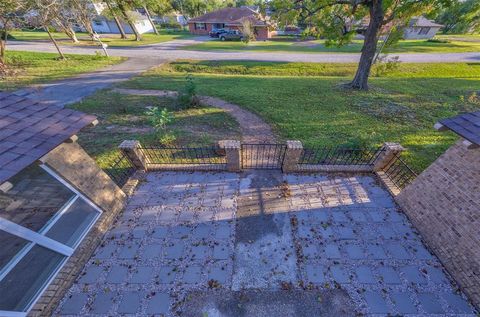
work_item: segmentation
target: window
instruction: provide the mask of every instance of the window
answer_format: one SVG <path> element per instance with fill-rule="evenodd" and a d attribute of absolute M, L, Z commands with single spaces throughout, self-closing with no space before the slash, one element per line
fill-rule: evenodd
<path fill-rule="evenodd" d="M 225 24 L 223 23 L 216 23 L 214 24 L 213 25 L 213 29 L 223 29 L 225 28 Z"/>
<path fill-rule="evenodd" d="M 0 239 L 1 243 L 0 254 L 0 309 L 0 316 L 25 316 L 31 307 L 84 237 L 101 214 L 101 210 L 56 174 L 46 165 L 32 165 L 8 181 L 13 185 L 6 193 L 0 192 Z"/>
<path fill-rule="evenodd" d="M 194 26 L 195 30 L 206 30 L 206 24 L 204 23 L 195 23 Z"/>
<path fill-rule="evenodd" d="M 421 27 L 419 31 L 419 34 L 424 35 L 428 34 L 430 31 L 430 27 Z"/>

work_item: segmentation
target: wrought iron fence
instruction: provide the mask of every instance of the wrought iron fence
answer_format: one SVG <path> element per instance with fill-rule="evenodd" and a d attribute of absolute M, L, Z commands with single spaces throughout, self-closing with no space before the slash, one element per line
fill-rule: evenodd
<path fill-rule="evenodd" d="M 394 185 L 400 190 L 404 188 L 409 184 L 417 177 L 417 173 L 416 173 L 406 164 L 404 160 L 402 160 L 400 156 L 396 155 L 393 158 L 383 171 L 387 177 L 391 180 Z"/>
<path fill-rule="evenodd" d="M 299 160 L 299 164 L 310 165 L 373 165 L 375 161 L 382 151 L 382 148 L 356 149 L 341 147 L 319 147 L 315 148 L 304 148 L 304 149 Z"/>
<path fill-rule="evenodd" d="M 210 147 L 174 147 L 152 146 L 144 146 L 140 148 L 146 159 L 146 164 L 149 169 L 165 169 L 170 167 L 173 169 L 177 168 L 188 169 L 197 169 L 220 170 L 226 168 L 226 157 L 223 149 L 216 146 Z"/>
<path fill-rule="evenodd" d="M 116 151 L 108 163 L 107 162 L 108 167 L 104 168 L 104 170 L 119 187 L 122 187 L 133 174 L 135 173 L 136 169 L 132 162 L 130 160 L 124 153 L 120 151 Z"/>
<path fill-rule="evenodd" d="M 245 144 L 241 143 L 241 164 L 242 168 L 247 169 L 281 169 L 285 155 L 286 149 L 286 144 Z"/>

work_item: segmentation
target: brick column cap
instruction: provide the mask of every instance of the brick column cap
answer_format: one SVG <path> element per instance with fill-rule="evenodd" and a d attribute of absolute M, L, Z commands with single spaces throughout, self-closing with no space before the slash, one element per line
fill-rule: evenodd
<path fill-rule="evenodd" d="M 240 149 L 241 145 L 240 141 L 236 140 L 222 140 L 218 142 L 218 143 L 221 148 L 228 149 Z"/>
<path fill-rule="evenodd" d="M 140 147 L 140 142 L 137 140 L 125 140 L 117 147 L 120 149 L 134 149 Z"/>
<path fill-rule="evenodd" d="M 301 141 L 297 140 L 287 140 L 286 143 L 287 149 L 303 149 L 303 145 Z"/>
<path fill-rule="evenodd" d="M 400 152 L 405 150 L 405 149 L 401 144 L 394 142 L 384 142 L 383 144 L 383 148 L 390 151 L 396 151 Z"/>

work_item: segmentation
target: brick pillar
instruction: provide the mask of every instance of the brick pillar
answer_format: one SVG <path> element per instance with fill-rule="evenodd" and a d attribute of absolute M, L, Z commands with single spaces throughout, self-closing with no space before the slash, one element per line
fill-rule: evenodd
<path fill-rule="evenodd" d="M 393 163 L 393 161 L 392 161 L 395 156 L 400 154 L 401 152 L 405 150 L 400 144 L 396 143 L 389 142 L 385 142 L 383 145 L 380 153 L 374 162 L 374 171 L 379 171 L 388 168 L 391 163 Z"/>
<path fill-rule="evenodd" d="M 284 160 L 282 166 L 282 171 L 285 173 L 296 172 L 297 168 L 301 155 L 303 151 L 303 146 L 301 142 L 302 141 L 294 140 L 287 140 L 286 143 L 286 150 Z"/>
<path fill-rule="evenodd" d="M 124 140 L 118 147 L 131 161 L 136 168 L 140 170 L 146 171 L 147 169 L 146 158 L 144 154 L 140 149 L 141 146 L 139 141 L 135 140 Z"/>
<path fill-rule="evenodd" d="M 219 142 L 220 146 L 224 149 L 226 157 L 227 165 L 227 170 L 231 172 L 237 172 L 241 171 L 241 146 L 240 141 L 232 140 L 224 140 Z"/>

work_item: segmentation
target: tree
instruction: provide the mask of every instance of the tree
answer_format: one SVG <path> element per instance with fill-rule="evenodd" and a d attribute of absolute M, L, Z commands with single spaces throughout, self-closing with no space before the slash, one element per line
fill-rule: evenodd
<path fill-rule="evenodd" d="M 68 1 L 64 1 L 59 9 L 57 17 L 54 20 L 54 24 L 60 28 L 72 41 L 74 44 L 79 42 L 76 36 L 76 34 L 73 28 L 76 20 L 75 15 L 71 12 L 75 12 L 72 7 L 74 1 L 70 0 L 66 0 Z"/>
<path fill-rule="evenodd" d="M 435 20 L 444 26 L 442 30 L 443 33 L 457 33 L 480 32 L 480 1 L 474 0 L 459 1 L 457 0 L 450 7 L 443 8 Z"/>
<path fill-rule="evenodd" d="M 138 30 L 135 25 L 135 21 L 139 18 L 139 14 L 137 12 L 133 12 L 133 11 L 138 4 L 136 1 L 128 0 L 116 0 L 116 3 L 120 12 L 121 12 L 122 16 L 124 19 L 130 26 L 135 36 L 135 40 L 137 41 L 141 41 L 142 39 L 140 34 Z"/>
<path fill-rule="evenodd" d="M 294 21 L 303 23 L 310 31 L 326 37 L 332 44 L 343 45 L 349 42 L 357 32 L 358 27 L 363 28 L 362 24 L 366 24 L 364 31 L 364 41 L 357 70 L 353 80 L 347 86 L 354 89 L 363 90 L 368 90 L 368 80 L 377 49 L 377 44 L 382 30 L 394 22 L 409 20 L 413 16 L 433 10 L 438 5 L 447 5 L 453 0 L 272 0 L 272 6 L 275 11 L 275 17 L 280 21 Z"/>
<path fill-rule="evenodd" d="M 51 29 L 50 28 L 53 24 L 58 15 L 62 5 L 61 0 L 30 0 L 31 8 L 35 13 L 35 17 L 32 17 L 31 22 L 38 27 L 43 28 L 47 33 L 50 39 L 54 45 L 61 59 L 66 59 L 63 53 L 55 39 L 51 33 Z"/>
<path fill-rule="evenodd" d="M 127 39 L 127 37 L 120 20 L 118 17 L 117 12 L 117 8 L 113 6 L 111 0 L 104 0 L 104 2 L 107 6 L 108 10 L 107 12 L 104 12 L 104 14 L 106 13 L 110 15 L 114 20 L 120 33 L 121 37 L 121 39 Z"/>
<path fill-rule="evenodd" d="M 0 7 L 0 24 L 2 28 L 0 32 L 0 70 L 5 67 L 5 60 L 6 44 L 8 39 L 9 33 L 10 28 L 14 27 L 16 23 L 20 20 L 20 16 L 21 16 L 26 7 L 26 2 L 22 0 L 2 0 Z"/>
<path fill-rule="evenodd" d="M 91 38 L 93 39 L 94 35 L 94 31 L 91 23 L 95 15 L 95 13 L 91 0 L 70 0 L 72 12 L 76 19 L 84 28 Z"/>
<path fill-rule="evenodd" d="M 149 14 L 151 12 L 158 16 L 163 16 L 168 14 L 174 11 L 172 4 L 172 1 L 168 0 L 144 0 L 145 6 L 149 11 L 148 10 Z M 159 33 L 158 32 L 156 28 L 153 23 L 154 22 L 151 22 L 157 35 Z"/>

